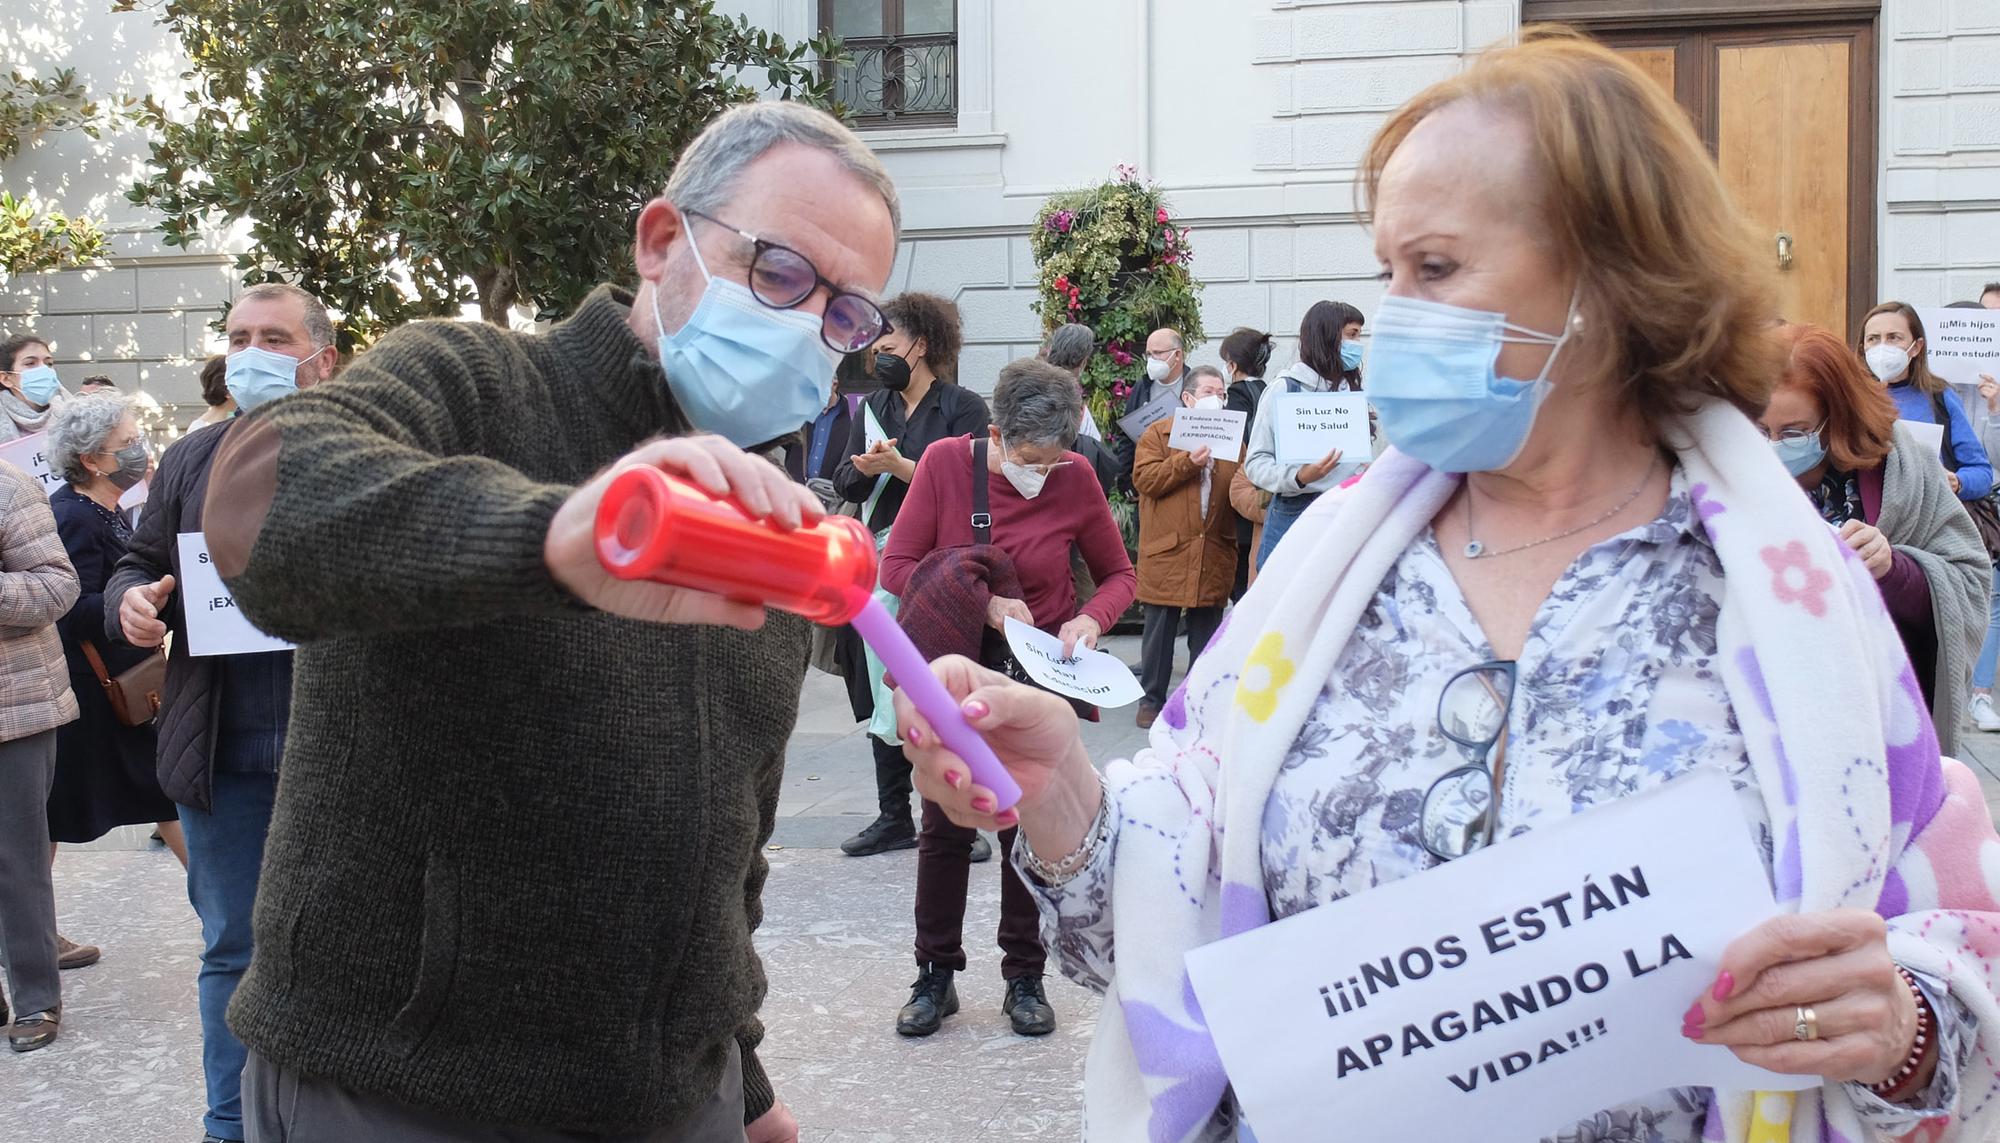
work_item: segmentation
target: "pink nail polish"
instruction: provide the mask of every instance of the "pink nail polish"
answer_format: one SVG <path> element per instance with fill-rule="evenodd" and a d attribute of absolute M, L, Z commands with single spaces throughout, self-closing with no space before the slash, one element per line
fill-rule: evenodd
<path fill-rule="evenodd" d="M 955 771 L 948 771 L 945 776 L 946 783 L 954 790 L 962 788 L 966 780 L 965 775 Z"/>
<path fill-rule="evenodd" d="M 1705 1016 L 1699 1001 L 1692 1004 L 1683 1017 L 1684 1026 L 1699 1026 L 1705 1023 Z"/>
<path fill-rule="evenodd" d="M 967 700 L 961 707 L 962 712 L 968 719 L 980 719 L 985 717 L 990 713 L 990 709 L 984 702 L 977 700 Z"/>
<path fill-rule="evenodd" d="M 1726 970 L 1719 973 L 1712 990 L 1712 995 L 1715 1000 L 1720 1001 L 1726 1000 L 1733 992 L 1735 983 L 1733 975 Z"/>
<path fill-rule="evenodd" d="M 1019 820 L 1018 814 L 1014 811 L 1010 809 L 997 816 L 996 821 L 1003 827 L 1010 828 L 1018 824 Z"/>
<path fill-rule="evenodd" d="M 1684 1037 L 1693 1040 L 1698 1040 L 1702 1038 L 1704 1034 L 1704 1029 L 1701 1025 L 1689 1023 L 1683 1026 L 1682 1033 Z"/>
<path fill-rule="evenodd" d="M 994 808 L 996 803 L 992 798 L 983 795 L 972 799 L 971 806 L 976 812 L 983 813 L 991 812 Z"/>
<path fill-rule="evenodd" d="M 910 744 L 921 746 L 924 740 L 925 736 L 920 727 L 913 726 L 909 728 L 906 736 Z"/>

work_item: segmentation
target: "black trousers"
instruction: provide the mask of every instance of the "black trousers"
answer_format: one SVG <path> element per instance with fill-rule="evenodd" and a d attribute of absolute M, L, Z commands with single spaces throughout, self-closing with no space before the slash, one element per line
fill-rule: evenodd
<path fill-rule="evenodd" d="M 1187 640 L 1190 663 L 1203 651 L 1221 623 L 1225 608 L 1221 605 L 1186 609 L 1145 603 L 1141 653 L 1141 682 L 1144 689 L 1144 701 L 1156 707 L 1163 706 L 1170 691 L 1175 655 L 1174 646 L 1182 614 L 1186 614 Z"/>
<path fill-rule="evenodd" d="M 880 812 L 884 815 L 908 821 L 911 815 L 910 798 L 913 792 L 912 767 L 899 745 L 889 745 L 871 736 L 869 740 L 873 754 Z"/>
<path fill-rule="evenodd" d="M 953 824 L 937 804 L 924 800 L 919 842 L 915 908 L 916 938 L 915 947 L 917 964 L 933 963 L 962 973 L 968 965 L 962 942 L 974 830 Z M 998 832 L 1001 891 L 1001 914 L 997 937 L 1002 953 L 1002 979 L 1043 974 L 1047 955 L 1040 934 L 1040 916 L 1031 892 L 1010 859 L 1018 833 L 1018 827 Z"/>

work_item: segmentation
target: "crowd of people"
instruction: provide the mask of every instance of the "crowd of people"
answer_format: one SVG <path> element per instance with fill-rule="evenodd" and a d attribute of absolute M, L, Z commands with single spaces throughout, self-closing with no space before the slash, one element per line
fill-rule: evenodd
<path fill-rule="evenodd" d="M 970 868 L 998 851 L 1003 1012 L 1020 1036 L 1054 1031 L 1047 965 L 1107 995 L 1083 1092 L 1091 1139 L 1250 1138 L 1179 963 L 1196 946 L 1369 890 L 1702 768 L 1728 775 L 1785 914 L 1740 937 L 1680 1031 L 1766 1068 L 1825 1080 L 1784 1102 L 1676 1087 L 1606 1107 L 1648 1140 L 1986 1138 L 2000 1114 L 2000 1014 L 1984 932 L 2000 924 L 1992 821 L 1955 754 L 1966 731 L 2000 732 L 2000 528 L 1992 456 L 2000 380 L 1963 397 L 1933 372 L 1918 310 L 1887 301 L 1849 335 L 1788 321 L 1687 118 L 1630 63 L 1578 37 L 1538 32 L 1428 89 L 1388 119 L 1361 168 L 1388 294 L 1374 316 L 1333 298 L 1305 310 L 1293 363 L 1275 371 L 1273 332 L 1236 328 L 1207 363 L 1179 329 L 1155 329 L 1114 425 L 1100 425 L 1081 383 L 1098 341 L 1074 323 L 991 378 L 961 378 L 962 318 L 951 300 L 919 291 L 882 298 L 902 226 L 896 188 L 866 145 L 831 118 L 789 102 L 734 108 L 707 126 L 634 222 L 635 290 L 608 283 L 545 334 L 448 321 L 410 324 L 345 362 L 321 300 L 285 283 L 247 288 L 227 311 L 228 350 L 202 368 L 203 416 L 156 458 L 127 396 L 102 379 L 68 392 L 48 340 L 29 332 L 0 343 L 0 443 L 44 433 L 56 492 L 0 462 L 0 938 L 14 1051 L 45 1049 L 61 1033 L 61 972 L 99 954 L 56 933 L 55 846 L 149 823 L 184 866 L 204 945 L 198 987 L 208 1142 L 234 1140 L 797 1140 L 799 1129 L 759 1061 L 764 973 L 753 946 L 784 754 L 808 664 L 839 674 L 873 757 L 879 814 L 841 848 L 855 858 L 914 848 L 912 985 L 894 1031 L 928 1037 L 957 1011 Z M 615 580 L 597 560 L 593 522 L 613 474 L 633 464 L 667 468 L 787 531 L 842 513 L 873 534 L 886 606 L 1024 791 L 1002 811 L 857 634 L 664 583 Z M 1038 685 L 1010 649 L 1009 623 L 1087 650 L 1136 619 L 1145 750 L 1130 760 L 1091 760 L 1078 729 L 1104 712 Z M 1286 456 L 1279 395 L 1360 392 L 1369 406 L 1368 455 Z M 298 649 L 195 654 L 182 559 L 212 561 L 248 619 Z M 1241 413 L 1238 448 L 1175 447 L 1175 409 Z M 1488 697 L 1480 728 L 1445 720 L 1445 698 L 1468 687 Z"/>

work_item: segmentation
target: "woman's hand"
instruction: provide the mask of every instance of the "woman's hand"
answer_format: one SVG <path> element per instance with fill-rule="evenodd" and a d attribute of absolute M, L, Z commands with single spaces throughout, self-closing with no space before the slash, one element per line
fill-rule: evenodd
<path fill-rule="evenodd" d="M 1296 475 L 1296 482 L 1302 487 L 1318 481 L 1330 473 L 1338 464 L 1342 455 L 1341 450 L 1335 449 L 1320 461 L 1301 466 Z"/>
<path fill-rule="evenodd" d="M 1956 472 L 1947 471 L 1946 475 L 1950 487 L 1953 493 L 1957 494 L 1961 491 L 1962 485 L 1961 481 Z"/>
<path fill-rule="evenodd" d="M 989 598 L 986 620 L 987 625 L 1004 633 L 1004 619 L 1013 618 L 1030 626 L 1034 625 L 1032 614 L 1026 605 L 1022 600 L 994 595 Z"/>
<path fill-rule="evenodd" d="M 866 476 L 875 477 L 887 472 L 895 472 L 900 470 L 903 459 L 896 449 L 897 439 L 892 438 L 878 442 L 865 453 L 856 455 L 851 458 L 857 470 Z"/>
<path fill-rule="evenodd" d="M 1878 528 L 1858 520 L 1850 520 L 1841 527 L 1841 537 L 1860 558 L 1873 577 L 1879 581 L 1888 575 L 1893 563 L 1893 549 L 1882 532 Z"/>
<path fill-rule="evenodd" d="M 1056 634 L 1063 640 L 1063 652 L 1065 658 L 1075 656 L 1077 646 L 1095 649 L 1102 632 L 1102 628 L 1095 619 L 1087 615 L 1080 614 L 1063 625 Z"/>
<path fill-rule="evenodd" d="M 912 764 L 915 789 L 961 826 L 997 831 L 1022 824 L 1037 852 L 1052 860 L 1076 851 L 1096 812 L 1101 789 L 1081 743 L 1077 716 L 1068 702 L 1056 694 L 1018 684 L 961 656 L 949 656 L 932 663 L 933 672 L 1023 791 L 1016 808 L 996 814 L 992 791 L 972 783 L 967 763 L 940 743 L 934 730 L 900 689 L 894 692 L 895 709 L 906 756 Z"/>
<path fill-rule="evenodd" d="M 1989 415 L 2000 415 L 2000 381 L 1990 374 L 1980 374 L 1978 390 L 1987 403 Z"/>
<path fill-rule="evenodd" d="M 1899 1071 L 1912 1051 L 1919 1008 L 1888 954 L 1885 923 L 1874 911 L 1841 909 L 1774 917 L 1728 946 L 1715 985 L 1687 1011 L 1684 1033 L 1702 1043 L 1727 1045 L 1744 1062 L 1785 1074 L 1818 1075 L 1835 1082 L 1881 1083 Z M 1814 1010 L 1818 1039 L 1801 1041 L 1795 1035 L 1800 1007 Z M 1933 1063 L 1927 1063 L 1911 1090 L 1927 1088 Z"/>

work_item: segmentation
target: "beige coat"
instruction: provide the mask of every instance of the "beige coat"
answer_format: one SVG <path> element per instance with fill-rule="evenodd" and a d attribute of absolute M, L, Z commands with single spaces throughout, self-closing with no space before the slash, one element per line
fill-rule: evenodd
<path fill-rule="evenodd" d="M 56 728 L 78 718 L 78 705 L 70 687 L 64 654 L 54 623 L 68 612 L 80 594 L 79 581 L 62 544 L 45 495 L 32 478 L 18 468 L 0 460 L 0 742 L 13 741 Z"/>
<path fill-rule="evenodd" d="M 1140 523 L 1137 600 L 1143 603 L 1182 608 L 1218 606 L 1227 602 L 1233 582 L 1237 555 L 1235 532 L 1237 517 L 1230 503 L 1230 486 L 1239 466 L 1233 461 L 1218 459 L 1213 462 L 1206 518 L 1202 517 L 1200 468 L 1193 463 L 1189 452 L 1167 447 L 1173 421 L 1170 416 L 1147 428 L 1137 446 L 1132 480 L 1139 495 Z"/>

